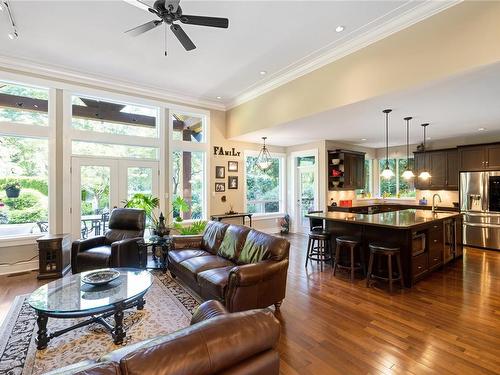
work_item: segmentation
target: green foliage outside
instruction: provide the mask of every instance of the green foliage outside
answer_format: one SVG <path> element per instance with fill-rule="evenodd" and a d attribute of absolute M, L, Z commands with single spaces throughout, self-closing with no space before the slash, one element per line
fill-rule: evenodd
<path fill-rule="evenodd" d="M 14 224 L 35 223 L 39 221 L 48 221 L 48 198 L 36 190 L 30 189 L 22 189 L 18 198 L 7 198 L 4 191 L 0 191 L 0 201 L 4 202 L 4 206 L 0 213 L 0 224 Z"/>
<path fill-rule="evenodd" d="M 208 222 L 201 220 L 192 223 L 191 225 L 187 226 L 183 226 L 182 224 L 178 223 L 174 223 L 174 228 L 178 231 L 180 235 L 195 235 L 203 233 Z"/>
<path fill-rule="evenodd" d="M 10 177 L 5 178 L 0 178 L 0 189 L 4 190 L 8 186 L 17 183 L 20 185 L 21 189 L 31 189 L 36 190 L 44 195 L 48 196 L 48 186 L 47 179 L 36 177 L 15 177 L 17 178 Z"/>
<path fill-rule="evenodd" d="M 407 159 L 389 159 L 389 168 L 394 172 L 394 176 L 389 179 L 387 179 L 380 177 L 380 195 L 385 198 L 392 197 L 416 197 L 416 192 L 413 180 L 407 181 L 401 176 L 407 167 Z M 379 162 L 379 169 L 381 173 L 385 167 L 385 159 L 381 159 Z M 410 159 L 410 168 L 413 168 L 413 159 Z M 396 171 L 396 162 L 398 164 L 398 168 Z"/>
<path fill-rule="evenodd" d="M 257 157 L 248 156 L 245 163 L 246 173 L 247 194 L 246 198 L 248 203 L 247 211 L 251 213 L 260 212 L 264 213 L 275 212 L 279 212 L 280 186 L 279 180 L 280 178 L 280 163 L 278 158 L 273 158 L 272 166 L 267 171 L 261 171 L 255 164 Z M 263 206 L 260 203 L 252 201 L 266 201 Z"/>
<path fill-rule="evenodd" d="M 184 152 L 176 151 L 172 153 L 173 174 L 172 178 L 173 186 L 173 193 L 174 199 L 181 198 L 186 202 L 188 208 L 181 212 L 174 207 L 173 214 L 174 218 L 187 219 L 200 219 L 203 215 L 203 179 L 204 153 L 200 152 Z M 183 168 L 183 163 L 184 159 L 191 160 L 191 172 L 190 176 L 183 176 L 184 171 L 189 168 Z M 184 186 L 184 177 L 189 181 L 188 186 Z"/>

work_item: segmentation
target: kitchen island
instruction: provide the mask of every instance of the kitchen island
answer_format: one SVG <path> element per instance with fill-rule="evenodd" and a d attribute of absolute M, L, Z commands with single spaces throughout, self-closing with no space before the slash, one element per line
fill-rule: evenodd
<path fill-rule="evenodd" d="M 399 247 L 401 251 L 401 259 L 404 276 L 404 283 L 406 287 L 411 287 L 419 280 L 448 262 L 462 255 L 462 246 L 457 234 L 462 224 L 461 214 L 454 212 L 437 212 L 415 209 L 407 209 L 397 211 L 372 214 L 364 214 L 337 212 L 317 213 L 305 215 L 311 218 L 321 219 L 325 220 L 325 228 L 332 234 L 332 241 L 334 245 L 336 237 L 348 235 L 357 237 L 361 240 L 365 259 L 368 259 L 369 251 L 368 245 L 372 242 L 380 242 Z"/>

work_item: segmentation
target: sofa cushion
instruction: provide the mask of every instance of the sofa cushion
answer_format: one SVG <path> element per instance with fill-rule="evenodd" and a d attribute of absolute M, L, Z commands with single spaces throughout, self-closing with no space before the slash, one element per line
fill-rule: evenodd
<path fill-rule="evenodd" d="M 231 270 L 234 266 L 232 265 L 230 266 L 222 267 L 208 270 L 201 272 L 197 275 L 198 281 L 202 291 L 203 297 L 212 298 L 216 298 L 220 300 L 224 299 L 226 289 L 228 282 L 229 274 Z"/>
<path fill-rule="evenodd" d="M 168 252 L 168 256 L 170 261 L 177 263 L 179 263 L 185 260 L 195 257 L 207 255 L 211 255 L 211 254 L 203 250 L 195 249 L 185 249 L 181 250 L 172 250 Z"/>
<path fill-rule="evenodd" d="M 223 257 L 232 261 L 236 261 L 240 254 L 244 244 L 247 236 L 250 231 L 250 228 L 244 226 L 238 225 L 230 225 L 227 229 L 225 233 L 224 238 L 218 250 L 217 255 Z"/>
<path fill-rule="evenodd" d="M 201 256 L 188 259 L 180 263 L 179 266 L 185 269 L 195 276 L 201 272 L 211 269 L 230 266 L 234 266 L 234 264 L 228 260 L 218 256 L 212 255 L 205 256 Z"/>
<path fill-rule="evenodd" d="M 240 255 L 237 261 L 238 264 L 243 264 L 256 263 L 265 260 L 272 260 L 279 261 L 288 257 L 289 247 L 289 243 L 286 239 L 261 232 L 252 229 L 248 234 L 244 245 Z"/>
<path fill-rule="evenodd" d="M 202 249 L 203 249 L 215 255 L 217 252 L 224 237 L 226 231 L 229 225 L 214 221 L 208 222 L 203 235 L 202 242 Z"/>

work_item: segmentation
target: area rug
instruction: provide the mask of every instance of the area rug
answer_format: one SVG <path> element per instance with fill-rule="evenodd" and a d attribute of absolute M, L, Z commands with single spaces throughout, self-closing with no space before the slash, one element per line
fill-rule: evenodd
<path fill-rule="evenodd" d="M 104 354 L 120 347 L 114 344 L 110 335 L 101 325 L 94 324 L 71 331 L 51 340 L 47 349 L 38 351 L 35 344 L 36 330 L 36 315 L 27 302 L 28 294 L 16 298 L 0 330 L 0 375 L 33 375 L 42 374 L 50 370 L 78 362 L 87 359 L 97 359 Z M 129 309 L 125 311 L 124 324 L 127 336 L 123 346 L 156 336 L 173 332 L 189 325 L 192 313 L 199 303 L 195 297 L 184 287 L 168 275 L 157 271 L 153 271 L 154 279 L 153 284 L 145 296 L 146 304 L 144 310 Z M 72 325 L 83 319 L 49 319 L 48 326 L 49 331 L 59 330 Z M 114 323 L 112 316 L 108 322 Z"/>

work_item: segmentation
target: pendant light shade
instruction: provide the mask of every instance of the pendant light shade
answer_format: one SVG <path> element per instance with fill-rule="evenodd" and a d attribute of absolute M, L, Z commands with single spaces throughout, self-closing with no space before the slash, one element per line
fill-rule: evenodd
<path fill-rule="evenodd" d="M 423 138 L 424 158 L 424 167 L 423 171 L 419 174 L 419 178 L 423 180 L 428 180 L 431 176 L 429 172 L 427 170 L 426 159 L 425 155 L 426 151 L 426 129 L 428 125 L 429 127 L 429 123 L 426 123 L 421 125 L 423 128 Z"/>
<path fill-rule="evenodd" d="M 407 180 L 408 180 L 415 177 L 414 173 L 413 172 L 410 167 L 409 148 L 409 124 L 412 117 L 405 117 L 404 119 L 406 122 L 406 143 L 407 161 L 406 170 L 403 172 L 402 177 Z"/>
<path fill-rule="evenodd" d="M 266 146 L 265 142 L 267 138 L 268 137 L 262 137 L 263 141 L 263 145 L 256 160 L 255 164 L 260 170 L 265 171 L 271 167 L 273 162 L 270 154 Z"/>
<path fill-rule="evenodd" d="M 385 115 L 385 125 L 386 145 L 386 154 L 385 167 L 381 174 L 381 178 L 389 179 L 394 176 L 394 172 L 389 168 L 388 153 L 388 121 L 389 113 L 392 112 L 392 109 L 386 109 L 382 111 Z"/>

